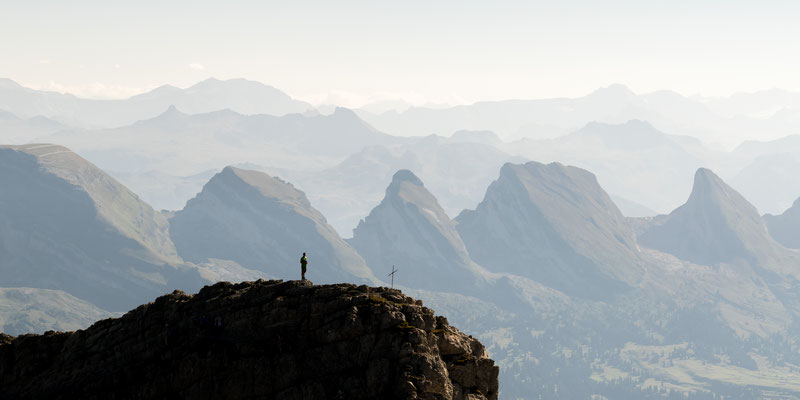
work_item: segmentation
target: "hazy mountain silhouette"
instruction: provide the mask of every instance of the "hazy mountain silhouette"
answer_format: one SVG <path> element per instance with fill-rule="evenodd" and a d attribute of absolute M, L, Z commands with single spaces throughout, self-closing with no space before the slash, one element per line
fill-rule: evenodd
<path fill-rule="evenodd" d="M 606 190 L 657 211 L 666 212 L 680 205 L 690 190 L 690 179 L 696 169 L 715 156 L 710 151 L 703 153 L 702 146 L 697 140 L 663 133 L 646 121 L 631 120 L 621 124 L 589 123 L 580 129 L 558 138 L 546 140 L 523 140 L 510 143 L 502 148 L 509 152 L 542 162 L 560 162 L 592 171 Z M 667 185 L 671 190 L 662 190 Z"/>
<path fill-rule="evenodd" d="M 720 263 L 746 262 L 752 265 L 772 268 L 782 266 L 782 269 L 791 269 L 786 260 L 776 266 L 776 259 L 784 255 L 784 249 L 771 238 L 762 219 L 755 208 L 743 197 L 708 169 L 701 168 L 696 171 L 692 192 L 687 202 L 668 215 L 655 218 L 650 227 L 639 236 L 639 242 L 649 247 L 672 254 L 681 259 L 705 265 L 714 265 Z"/>
<path fill-rule="evenodd" d="M 656 211 L 652 210 L 645 206 L 633 201 L 626 199 L 622 197 L 611 194 L 610 196 L 615 205 L 617 206 L 622 214 L 627 217 L 643 217 L 654 216 L 658 214 Z"/>
<path fill-rule="evenodd" d="M 436 199 L 425 187 L 420 179 L 409 170 L 400 170 L 395 173 L 383 199 L 353 231 L 353 238 L 348 241 L 364 258 L 379 277 L 394 265 L 401 269 L 403 287 L 444 291 L 451 290 L 469 290 L 480 277 L 482 269 L 472 261 L 454 225 Z"/>
<path fill-rule="evenodd" d="M 112 317 L 112 314 L 92 304 L 59 290 L 28 288 L 0 288 L 0 331 L 12 335 L 18 335 L 28 333 L 43 333 L 48 330 L 54 330 L 65 331 L 83 329 L 100 319 Z"/>
<path fill-rule="evenodd" d="M 0 287 L 30 287 L 62 290 L 108 310 L 123 310 L 170 288 L 195 288 L 205 281 L 194 267 L 183 264 L 177 256 L 169 237 L 166 219 L 112 178 L 65 147 L 54 145 L 0 146 L 0 184 L 4 189 L 0 194 L 0 260 Z"/>
<path fill-rule="evenodd" d="M 44 117 L 33 117 L 26 119 L 20 118 L 10 112 L 0 110 L 0 143 L 9 144 L 23 144 L 32 142 L 36 138 L 45 135 L 52 134 L 68 127 L 55 121 Z"/>
<path fill-rule="evenodd" d="M 594 91 L 582 97 L 526 100 L 507 100 L 483 102 L 440 109 L 413 107 L 401 113 L 392 111 L 378 114 L 360 111 L 359 116 L 386 133 L 408 136 L 413 135 L 439 134 L 461 130 L 489 130 L 498 133 L 501 137 L 513 139 L 523 137 L 534 139 L 552 138 L 565 131 L 571 131 L 594 121 L 618 125 L 632 119 L 647 120 L 659 128 L 676 134 L 689 135 L 711 142 L 729 139 L 733 136 L 746 138 L 750 133 L 737 127 L 743 123 L 752 128 L 756 126 L 772 123 L 743 117 L 744 121 L 733 122 L 730 117 L 717 114 L 701 101 L 685 97 L 675 92 L 661 91 L 638 95 L 623 85 L 615 84 Z"/>
<path fill-rule="evenodd" d="M 411 169 L 426 182 L 426 187 L 437 194 L 438 202 L 446 212 L 453 215 L 468 207 L 473 207 L 481 199 L 486 187 L 494 178 L 498 169 L 505 163 L 511 161 L 525 161 L 520 157 L 512 156 L 491 146 L 477 143 L 457 142 L 437 136 L 418 138 L 402 138 L 395 144 L 367 147 L 334 166 L 318 172 L 305 173 L 296 171 L 274 171 L 307 189 L 309 197 L 343 236 L 350 233 L 357 224 L 384 196 L 386 185 L 398 169 Z"/>
<path fill-rule="evenodd" d="M 785 247 L 800 249 L 800 197 L 792 204 L 792 206 L 779 215 L 774 215 L 768 214 L 763 217 L 768 227 L 769 232 L 771 236 Z"/>
<path fill-rule="evenodd" d="M 780 213 L 789 208 L 800 192 L 800 181 L 797 177 L 797 171 L 800 171 L 800 154 L 795 155 L 790 153 L 771 153 L 758 156 L 752 162 L 740 171 L 729 181 L 731 185 L 753 204 L 757 207 L 760 213 L 770 213 L 775 214 Z"/>
<path fill-rule="evenodd" d="M 522 165 L 507 164 L 502 167 L 499 178 L 488 187 L 484 200 L 473 210 L 465 210 L 456 218 L 457 228 L 473 260 L 494 272 L 506 272 L 528 277 L 571 295 L 582 296 L 609 296 L 622 290 L 638 281 L 642 275 L 642 266 L 634 236 L 625 219 L 591 173 L 581 169 L 555 163 L 547 165 L 530 162 Z"/>
<path fill-rule="evenodd" d="M 224 166 L 246 161 L 262 165 L 283 165 L 298 169 L 318 169 L 334 165 L 351 154 L 359 151 L 366 146 L 394 143 L 397 139 L 374 130 L 348 109 L 338 109 L 330 116 L 292 114 L 279 117 L 267 115 L 244 115 L 228 110 L 192 115 L 187 114 L 175 107 L 165 107 L 157 117 L 137 122 L 127 127 L 102 130 L 71 130 L 42 138 L 64 143 L 107 170 L 118 172 L 143 172 L 155 170 L 179 175 L 191 175 L 211 169 L 218 170 Z"/>
<path fill-rule="evenodd" d="M 212 259 L 232 260 L 246 268 L 261 271 L 273 277 L 288 278 L 299 277 L 299 260 L 302 253 L 307 251 L 309 260 L 309 278 L 317 282 L 378 282 L 362 258 L 348 244 L 343 241 L 320 213 L 312 207 L 305 194 L 288 183 L 260 172 L 228 167 L 213 177 L 197 196 L 189 201 L 184 209 L 175 213 L 170 220 L 170 234 L 179 254 L 186 260 L 199 263 Z"/>
<path fill-rule="evenodd" d="M 673 91 L 664 90 L 637 95 L 623 85 L 615 84 L 594 91 L 582 97 L 518 100 L 485 101 L 439 109 L 412 107 L 402 112 L 391 111 L 376 114 L 360 110 L 359 115 L 377 128 L 387 133 L 405 136 L 415 135 L 440 134 L 462 130 L 487 130 L 495 132 L 505 139 L 529 138 L 534 139 L 552 138 L 576 129 L 590 122 L 617 124 L 633 119 L 646 120 L 662 131 L 695 137 L 709 143 L 721 143 L 728 146 L 738 145 L 741 141 L 755 138 L 754 131 L 762 138 L 777 138 L 800 128 L 798 113 L 798 94 L 790 93 L 764 96 L 741 94 L 724 99 L 710 99 L 684 96 Z M 751 97 L 738 105 L 732 104 L 744 97 Z"/>
<path fill-rule="evenodd" d="M 749 140 L 742 143 L 733 150 L 733 154 L 737 159 L 744 160 L 753 160 L 760 156 L 768 154 L 774 154 L 787 153 L 795 155 L 800 155 L 800 135 L 795 134 L 782 137 L 774 140 L 762 141 Z"/>
<path fill-rule="evenodd" d="M 477 143 L 495 146 L 500 146 L 504 143 L 493 131 L 477 131 L 462 130 L 454 132 L 450 137 L 451 142 L 460 142 Z"/>
<path fill-rule="evenodd" d="M 148 92 L 123 100 L 97 100 L 83 99 L 72 95 L 35 90 L 23 87 L 8 79 L 0 80 L 0 109 L 9 111 L 23 118 L 43 116 L 80 126 L 105 128 L 122 126 L 158 115 L 171 104 L 190 114 L 205 113 L 225 109 L 230 109 L 243 114 L 258 114 L 281 115 L 304 112 L 313 108 L 307 103 L 295 100 L 279 90 L 261 83 L 243 79 L 219 80 L 210 78 L 185 89 L 165 85 Z"/>

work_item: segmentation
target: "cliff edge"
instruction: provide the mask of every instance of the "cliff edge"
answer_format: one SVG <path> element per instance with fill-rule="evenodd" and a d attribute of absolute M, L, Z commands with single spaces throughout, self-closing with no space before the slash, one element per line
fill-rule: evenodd
<path fill-rule="evenodd" d="M 340 284 L 316 286 L 307 281 L 260 281 L 235 284 L 224 282 L 202 288 L 195 296 L 176 291 L 131 311 L 119 318 L 99 321 L 87 329 L 74 332 L 48 332 L 43 335 L 0 336 L 0 399 L 48 398 L 121 399 L 167 398 L 226 399 L 262 398 L 283 399 L 498 399 L 498 370 L 480 342 L 449 325 L 446 319 L 395 289 Z"/>

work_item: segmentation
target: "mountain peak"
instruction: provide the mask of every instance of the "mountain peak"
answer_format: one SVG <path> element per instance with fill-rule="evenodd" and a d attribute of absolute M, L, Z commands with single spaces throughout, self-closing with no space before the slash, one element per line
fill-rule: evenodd
<path fill-rule="evenodd" d="M 699 168 L 695 174 L 692 192 L 687 202 L 643 232 L 640 238 L 640 243 L 652 248 L 672 254 L 679 258 L 700 264 L 713 265 L 719 263 L 741 260 L 756 264 L 769 263 L 779 252 L 778 246 L 768 234 L 764 222 L 753 205 L 710 170 L 706 168 Z"/>
<path fill-rule="evenodd" d="M 425 187 L 423 183 L 412 171 L 405 169 L 401 169 L 396 172 L 393 176 L 392 180 L 392 184 L 398 184 L 402 182 L 408 182 L 417 186 Z"/>
<path fill-rule="evenodd" d="M 756 209 L 743 197 L 728 185 L 718 176 L 714 172 L 709 169 L 700 167 L 695 173 L 692 191 L 688 202 L 710 202 L 719 206 L 719 202 L 728 202 L 737 209 L 751 216 L 758 215 Z"/>
<path fill-rule="evenodd" d="M 465 246 L 453 224 L 434 196 L 425 188 L 421 180 L 409 170 L 402 169 L 396 172 L 386 191 L 386 196 L 353 231 L 353 238 L 348 241 L 373 268 L 396 265 L 406 271 L 404 282 L 407 287 L 430 289 L 455 288 L 467 288 L 480 279 L 482 270 L 470 259 Z"/>
<path fill-rule="evenodd" d="M 557 163 L 545 164 L 530 162 L 523 164 L 506 163 L 501 169 L 500 177 L 490 185 L 483 200 L 475 210 L 465 210 L 456 218 L 458 231 L 474 261 L 495 272 L 506 272 L 526 276 L 559 290 L 584 296 L 603 296 L 626 288 L 641 277 L 640 261 L 633 234 L 625 219 L 591 173 L 582 169 Z"/>
<path fill-rule="evenodd" d="M 617 84 L 612 84 L 606 87 L 600 88 L 589 94 L 587 97 L 610 99 L 622 99 L 634 97 L 637 95 L 632 91 L 625 85 L 616 83 Z"/>
<path fill-rule="evenodd" d="M 348 108 L 344 107 L 339 107 L 337 106 L 334 111 L 333 115 L 331 116 L 344 117 L 351 118 L 360 119 L 355 112 Z"/>
<path fill-rule="evenodd" d="M 210 180 L 196 197 L 188 201 L 183 210 L 176 212 L 170 221 L 169 230 L 178 252 L 184 260 L 202 262 L 213 259 L 234 261 L 244 268 L 261 271 L 271 276 L 287 276 L 287 265 L 295 264 L 303 252 L 308 252 L 313 266 L 313 279 L 329 282 L 335 281 L 378 282 L 361 257 L 341 239 L 319 211 L 313 208 L 305 194 L 289 183 L 262 172 L 228 166 Z"/>
<path fill-rule="evenodd" d="M 166 111 L 161 115 L 174 114 L 184 114 L 180 112 L 174 104 L 170 104 Z"/>
<path fill-rule="evenodd" d="M 256 189 L 263 196 L 267 198 L 278 199 L 284 201 L 290 201 L 304 207 L 310 207 L 310 203 L 304 192 L 297 189 L 290 183 L 284 181 L 279 178 L 270 176 L 266 173 L 258 171 L 242 169 L 232 166 L 226 166 L 218 175 L 213 178 L 209 184 L 218 179 L 231 185 L 233 179 L 244 183 L 249 187 Z M 232 187 L 242 187 L 236 185 Z"/>
<path fill-rule="evenodd" d="M 708 168 L 701 167 L 696 170 L 695 176 L 695 181 L 696 185 L 699 181 L 721 181 L 721 179 Z"/>

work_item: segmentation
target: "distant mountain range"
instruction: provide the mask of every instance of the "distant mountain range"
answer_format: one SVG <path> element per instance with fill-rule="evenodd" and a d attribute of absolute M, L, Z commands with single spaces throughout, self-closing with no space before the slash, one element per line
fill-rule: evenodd
<path fill-rule="evenodd" d="M 406 138 L 386 135 L 399 132 L 393 124 L 384 124 L 361 110 L 356 110 L 366 121 L 345 110 L 329 106 L 324 117 L 305 104 L 298 107 L 270 108 L 276 104 L 297 103 L 261 83 L 237 79 L 225 81 L 209 79 L 186 89 L 166 86 L 127 100 L 88 100 L 25 88 L 6 79 L 0 85 L 0 143 L 21 144 L 40 142 L 66 145 L 128 185 L 156 208 L 178 210 L 200 189 L 208 176 L 228 165 L 240 165 L 290 179 L 305 191 L 341 234 L 347 237 L 360 218 L 380 201 L 385 183 L 396 169 L 411 168 L 435 191 L 445 211 L 453 215 L 478 203 L 491 176 L 503 162 L 560 162 L 591 170 L 614 198 L 630 201 L 617 204 L 627 216 L 652 215 L 647 209 L 665 213 L 681 204 L 689 194 L 692 172 L 699 167 L 711 168 L 754 203 L 761 213 L 779 214 L 789 207 L 800 191 L 792 175 L 800 157 L 800 144 L 790 136 L 769 142 L 746 141 L 730 153 L 708 142 L 738 143 L 742 139 L 782 137 L 797 131 L 792 114 L 797 106 L 795 93 L 776 90 L 736 95 L 726 99 L 688 98 L 666 91 L 638 95 L 621 85 L 613 85 L 581 98 L 487 102 L 441 109 L 412 108 L 396 117 L 409 122 L 415 114 L 433 117 L 417 135 L 439 132 L 437 139 Z M 346 181 L 352 174 L 337 178 L 343 168 L 354 169 L 358 160 L 344 161 L 349 157 L 368 157 L 386 168 L 366 185 Z M 77 122 L 74 110 L 86 106 L 88 118 L 120 119 L 118 124 Z M 475 184 L 453 185 L 446 182 L 475 175 Z M 450 154 L 457 142 L 474 147 L 472 151 Z M 519 135 L 508 135 L 505 126 L 523 124 Z M 460 155 L 478 159 L 478 163 L 463 163 Z M 333 191 L 330 178 L 343 180 Z M 373 146 L 387 147 L 390 152 L 369 150 Z M 427 150 L 438 139 L 437 152 Z M 86 129 L 114 125 L 116 129 Z M 357 156 L 362 150 L 373 154 Z"/>
<path fill-rule="evenodd" d="M 174 106 L 183 111 L 191 114 L 204 113 L 225 109 L 229 109 L 243 114 L 259 114 L 282 115 L 293 113 L 302 113 L 314 108 L 310 104 L 295 100 L 279 90 L 258 82 L 241 79 L 234 79 L 223 81 L 211 78 L 184 89 L 168 85 L 161 86 L 151 91 L 123 100 L 92 100 L 79 98 L 72 95 L 41 91 L 26 88 L 9 79 L 0 79 L 0 110 L 6 110 L 22 118 L 47 117 L 69 125 L 93 128 L 108 128 L 128 125 L 140 120 L 152 118 L 163 112 L 168 106 Z"/>
<path fill-rule="evenodd" d="M 407 136 L 413 135 L 444 134 L 464 129 L 494 131 L 507 140 L 522 138 L 540 139 L 553 138 L 575 130 L 591 122 L 618 124 L 634 119 L 649 121 L 660 130 L 694 137 L 709 143 L 721 143 L 727 146 L 734 146 L 745 140 L 758 138 L 762 140 L 779 138 L 800 128 L 800 100 L 800 94 L 776 90 L 738 94 L 729 98 L 713 98 L 685 97 L 673 91 L 660 91 L 638 95 L 623 85 L 615 84 L 597 90 L 583 97 L 519 100 L 486 101 L 440 109 L 413 107 L 401 112 L 389 111 L 377 115 L 363 109 L 358 114 L 375 127 L 391 134 Z"/>

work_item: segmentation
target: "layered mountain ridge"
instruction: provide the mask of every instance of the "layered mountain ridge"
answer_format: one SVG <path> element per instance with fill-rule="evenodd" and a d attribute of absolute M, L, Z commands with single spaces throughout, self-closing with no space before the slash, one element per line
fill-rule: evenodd
<path fill-rule="evenodd" d="M 195 268 L 184 264 L 177 256 L 169 237 L 167 220 L 115 180 L 71 151 L 61 146 L 40 144 L 36 145 L 0 147 L 0 184 L 4 189 L 0 194 L 0 259 L 0 287 L 28 287 L 62 290 L 111 311 L 119 311 L 139 302 L 143 295 L 155 295 L 169 288 L 195 288 L 206 281 Z"/>
<path fill-rule="evenodd" d="M 100 100 L 84 99 L 68 94 L 33 90 L 6 79 L 0 87 L 0 109 L 6 110 L 24 118 L 43 116 L 78 126 L 107 128 L 127 125 L 145 119 L 154 117 L 171 105 L 191 114 L 210 112 L 222 109 L 231 109 L 244 114 L 259 114 L 282 115 L 293 113 L 302 113 L 314 108 L 310 104 L 295 100 L 276 88 L 253 81 L 242 79 L 221 80 L 210 78 L 185 89 L 165 85 L 148 92 L 123 100 Z"/>

